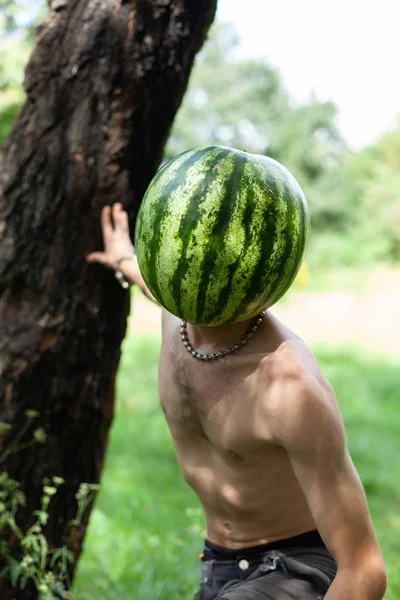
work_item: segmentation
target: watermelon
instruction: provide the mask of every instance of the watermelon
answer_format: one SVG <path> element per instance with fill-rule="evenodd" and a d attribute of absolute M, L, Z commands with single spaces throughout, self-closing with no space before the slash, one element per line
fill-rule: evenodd
<path fill-rule="evenodd" d="M 184 320 L 195 325 L 220 325 L 250 319 L 275 303 L 290 287 L 301 265 L 309 240 L 310 222 L 306 199 L 297 181 L 285 167 L 273 159 L 225 147 L 212 146 L 200 149 L 189 150 L 172 159 L 159 170 L 148 187 L 138 214 L 135 232 L 135 245 L 139 266 L 145 282 L 156 299 L 165 309 Z"/>

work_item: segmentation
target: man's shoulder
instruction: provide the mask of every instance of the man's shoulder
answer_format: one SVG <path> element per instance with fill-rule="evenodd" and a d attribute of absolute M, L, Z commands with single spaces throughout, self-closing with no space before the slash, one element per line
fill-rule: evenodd
<path fill-rule="evenodd" d="M 270 425 L 271 433 L 275 433 L 279 438 L 279 433 L 283 426 L 300 425 L 305 415 L 308 422 L 325 412 L 337 411 L 337 402 L 333 391 L 329 383 L 323 374 L 312 352 L 303 341 L 298 338 L 287 338 L 269 355 L 262 360 L 259 371 L 259 392 L 258 399 L 261 414 Z"/>
<path fill-rule="evenodd" d="M 309 380 L 314 376 L 321 376 L 322 372 L 313 353 L 303 340 L 293 334 L 292 336 L 281 336 L 270 351 L 266 353 L 260 364 L 260 368 L 262 375 L 270 381 L 276 383 L 280 383 Z"/>

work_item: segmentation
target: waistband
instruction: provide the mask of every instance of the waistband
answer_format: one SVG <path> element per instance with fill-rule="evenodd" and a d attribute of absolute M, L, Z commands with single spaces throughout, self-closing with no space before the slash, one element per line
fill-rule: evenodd
<path fill-rule="evenodd" d="M 293 548 L 306 546 L 307 547 L 326 547 L 318 531 L 314 530 L 292 537 L 278 540 L 273 542 L 239 549 L 229 549 L 214 544 L 208 540 L 205 540 L 204 557 L 207 560 L 235 560 L 239 558 L 247 557 L 269 551 L 274 550 Z"/>

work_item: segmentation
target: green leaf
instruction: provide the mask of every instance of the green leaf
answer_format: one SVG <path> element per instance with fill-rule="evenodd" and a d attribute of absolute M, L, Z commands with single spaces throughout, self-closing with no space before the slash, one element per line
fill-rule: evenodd
<path fill-rule="evenodd" d="M 25 416 L 27 416 L 28 419 L 34 419 L 40 416 L 40 415 L 39 411 L 33 409 L 29 409 L 24 412 Z"/>
<path fill-rule="evenodd" d="M 22 540 L 23 536 L 22 532 L 16 523 L 14 518 L 13 516 L 9 514 L 8 516 L 7 523 L 10 528 L 17 537 L 21 540 Z M 1 524 L 0 527 L 1 529 Z"/>
<path fill-rule="evenodd" d="M 30 573 L 29 573 L 25 571 L 22 575 L 20 581 L 19 586 L 22 590 L 23 589 L 26 587 L 26 582 L 27 584 L 28 580 L 32 578 Z"/>
<path fill-rule="evenodd" d="M 12 427 L 12 425 L 8 423 L 4 422 L 0 422 L 0 435 L 1 435 L 9 431 Z"/>
<path fill-rule="evenodd" d="M 10 580 L 13 587 L 15 587 L 20 576 L 22 575 L 23 571 L 22 567 L 21 567 L 20 563 L 16 562 L 15 562 L 11 565 L 10 570 Z"/>
<path fill-rule="evenodd" d="M 64 585 L 60 582 L 56 582 L 52 587 L 52 592 L 56 594 L 57 598 L 61 598 L 63 600 L 69 600 L 71 597 L 70 593 L 66 589 Z"/>
<path fill-rule="evenodd" d="M 39 554 L 40 552 L 40 548 L 38 540 L 38 535 L 36 534 L 30 534 L 25 536 L 23 540 L 21 541 L 21 545 L 25 550 L 26 552 Z"/>
<path fill-rule="evenodd" d="M 40 557 L 41 567 L 43 571 L 45 570 L 46 566 L 46 561 L 49 548 L 47 540 L 44 535 L 37 535 L 40 548 Z"/>
<path fill-rule="evenodd" d="M 33 512 L 33 515 L 37 517 L 41 525 L 44 526 L 48 523 L 49 515 L 45 511 L 37 510 Z"/>

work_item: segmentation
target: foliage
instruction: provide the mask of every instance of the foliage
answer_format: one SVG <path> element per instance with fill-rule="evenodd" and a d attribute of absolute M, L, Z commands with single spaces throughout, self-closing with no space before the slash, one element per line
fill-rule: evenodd
<path fill-rule="evenodd" d="M 312 263 L 329 268 L 338 264 L 349 265 L 370 265 L 376 262 L 387 262 L 392 263 L 400 261 L 400 206 L 399 202 L 400 190 L 400 123 L 397 128 L 381 137 L 375 144 L 349 156 L 341 166 L 326 171 L 318 183 L 311 191 L 314 209 L 313 214 L 313 225 L 322 235 L 313 240 L 312 250 L 309 255 Z"/>
<path fill-rule="evenodd" d="M 4 36 L 12 37 L 32 41 L 35 24 L 39 17 L 43 16 L 46 4 L 46 0 L 0 0 L 0 27 Z"/>
<path fill-rule="evenodd" d="M 69 587 L 68 564 L 74 561 L 73 555 L 66 546 L 55 549 L 50 548 L 45 533 L 45 528 L 48 523 L 50 504 L 64 480 L 57 476 L 44 480 L 40 509 L 33 511 L 34 522 L 26 532 L 18 524 L 18 509 L 26 505 L 26 498 L 18 482 L 11 478 L 5 470 L 0 475 L 0 562 L 3 566 L 0 572 L 0 578 L 9 578 L 12 586 L 24 589 L 30 582 L 34 585 L 41 600 L 70 599 Z M 0 464 L 4 462 L 9 455 L 40 443 L 45 443 L 47 437 L 45 431 L 39 427 L 34 430 L 32 437 L 28 442 L 21 442 L 38 415 L 37 411 L 27 410 L 25 414 L 27 418 L 25 424 L 0 456 Z M 70 523 L 70 527 L 80 527 L 85 511 L 94 498 L 94 492 L 98 489 L 98 485 L 85 483 L 80 486 L 76 496 L 78 509 L 75 519 Z M 0 421 L 0 436 L 10 432 L 11 425 Z"/>
<path fill-rule="evenodd" d="M 32 46 L 34 27 L 35 23 L 44 10 L 44 0 L 0 0 L 0 37 L 1 41 L 0 50 L 0 148 L 18 113 L 24 98 L 22 86 L 24 71 Z"/>
<path fill-rule="evenodd" d="M 186 600 L 194 596 L 199 576 L 198 554 L 202 551 L 205 523 L 199 503 L 192 490 L 184 483 L 177 464 L 171 438 L 158 400 L 157 371 L 159 337 L 139 336 L 125 340 L 117 385 L 118 393 L 117 413 L 113 426 L 102 486 L 89 526 L 85 547 L 72 595 L 79 600 L 127 600 L 133 597 L 143 600 Z M 398 561 L 400 549 L 400 520 L 398 516 L 400 464 L 396 459 L 399 453 L 398 431 L 400 426 L 398 406 L 399 371 L 395 360 L 354 350 L 328 349 L 316 349 L 318 360 L 335 389 L 345 421 L 349 448 L 366 489 L 373 519 L 389 573 L 389 586 L 384 600 L 394 600 L 400 597 L 400 572 Z"/>
<path fill-rule="evenodd" d="M 383 135 L 376 145 L 365 149 L 355 156 L 349 166 L 351 178 L 359 184 L 359 194 L 362 199 L 365 218 L 363 225 L 363 236 L 366 244 L 378 239 L 380 243 L 377 249 L 378 258 L 390 257 L 394 261 L 400 261 L 400 121 L 397 129 Z"/>

